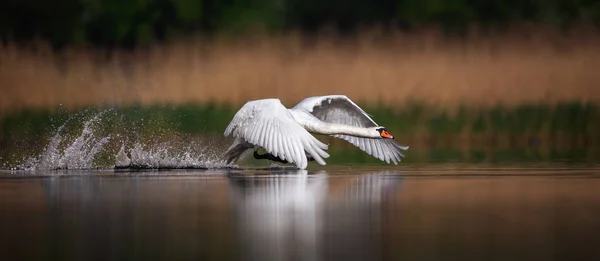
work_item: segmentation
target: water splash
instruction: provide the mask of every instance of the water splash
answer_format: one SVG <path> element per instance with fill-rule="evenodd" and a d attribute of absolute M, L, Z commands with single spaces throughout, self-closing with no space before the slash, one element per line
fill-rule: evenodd
<path fill-rule="evenodd" d="M 97 137 L 93 131 L 95 126 L 106 112 L 105 110 L 96 115 L 91 119 L 85 122 L 80 135 L 67 145 L 65 149 L 61 150 L 61 145 L 64 139 L 63 134 L 65 127 L 69 122 L 69 120 L 59 127 L 57 131 L 43 151 L 38 157 L 31 157 L 24 163 L 17 166 L 16 169 L 31 170 L 60 169 L 87 169 L 92 168 L 92 162 L 95 156 L 111 138 L 110 136 L 102 137 Z"/>
<path fill-rule="evenodd" d="M 174 169 L 199 168 L 236 168 L 236 165 L 229 165 L 224 161 L 209 151 L 210 145 L 196 146 L 203 149 L 200 151 L 195 151 L 192 149 L 193 145 L 189 146 L 182 151 L 166 143 L 164 143 L 147 148 L 137 141 L 134 146 L 129 150 L 130 156 L 129 158 L 121 147 L 120 154 L 116 163 L 116 168 L 131 168 L 154 169 L 161 169 L 165 168 Z"/>
<path fill-rule="evenodd" d="M 179 143 L 172 140 L 156 144 L 147 145 L 137 140 L 130 142 L 125 137 L 133 136 L 120 133 L 104 133 L 108 118 L 107 113 L 113 110 L 103 110 L 84 122 L 80 132 L 76 132 L 75 137 L 70 140 L 68 135 L 74 131 L 67 128 L 75 116 L 67 119 L 56 131 L 42 151 L 35 156 L 31 156 L 22 163 L 10 169 L 17 170 L 30 170 L 91 169 L 135 168 L 140 169 L 202 169 L 237 168 L 237 166 L 226 164 L 211 144 L 201 144 L 189 140 Z M 121 143 L 118 151 L 113 151 L 116 147 L 117 142 Z M 125 129 L 124 131 L 135 131 L 135 129 Z M 128 150 L 126 144 L 133 144 Z"/>

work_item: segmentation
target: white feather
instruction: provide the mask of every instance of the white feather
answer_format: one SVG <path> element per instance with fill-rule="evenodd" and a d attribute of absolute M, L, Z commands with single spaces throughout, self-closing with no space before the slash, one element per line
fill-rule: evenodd
<path fill-rule="evenodd" d="M 388 163 L 392 162 L 396 165 L 404 155 L 400 150 L 407 150 L 409 146 L 401 146 L 391 139 L 382 139 L 377 132 L 378 126 L 365 111 L 344 95 L 330 95 L 306 98 L 291 109 L 285 108 L 279 99 L 264 99 L 247 102 L 234 116 L 224 133 L 225 136 L 233 135 L 237 140 L 229 148 L 227 153 L 232 154 L 228 158 L 237 159 L 237 153 L 251 147 L 249 144 L 263 148 L 273 155 L 294 164 L 304 170 L 308 164 L 307 153 L 315 159 L 320 165 L 326 165 L 324 159 L 329 157 L 327 151 L 328 145 L 321 142 L 311 135 L 310 132 L 331 135 L 337 138 L 343 139 L 356 146 L 368 154 Z"/>
<path fill-rule="evenodd" d="M 228 137 L 231 133 L 235 137 L 247 142 L 264 148 L 270 153 L 298 166 L 300 169 L 305 169 L 307 165 L 307 159 L 305 151 L 309 151 L 309 154 L 319 162 L 324 163 L 321 154 L 328 155 L 320 148 L 326 145 L 313 138 L 311 134 L 295 121 L 293 117 L 278 99 L 267 99 L 263 100 L 251 101 L 245 104 L 235 115 L 223 134 Z"/>

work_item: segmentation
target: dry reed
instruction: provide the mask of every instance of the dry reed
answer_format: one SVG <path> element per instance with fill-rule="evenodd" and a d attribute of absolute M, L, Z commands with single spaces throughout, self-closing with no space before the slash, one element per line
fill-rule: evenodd
<path fill-rule="evenodd" d="M 600 37 L 587 32 L 556 35 L 543 33 L 514 33 L 491 36 L 474 35 L 465 40 L 451 40 L 432 34 L 400 34 L 364 33 L 352 42 L 341 40 L 333 36 L 324 36 L 308 39 L 294 35 L 274 37 L 263 36 L 245 40 L 221 39 L 180 41 L 133 52 L 113 51 L 108 57 L 98 50 L 73 48 L 62 53 L 56 53 L 38 46 L 36 52 L 13 44 L 0 45 L 0 110 L 5 111 L 26 107 L 51 108 L 61 104 L 67 109 L 101 104 L 122 105 L 133 103 L 154 103 L 223 102 L 238 105 L 248 100 L 269 97 L 278 97 L 290 105 L 307 96 L 327 94 L 345 94 L 357 101 L 372 105 L 388 105 L 397 107 L 406 102 L 419 101 L 447 108 L 459 105 L 486 106 L 498 104 L 513 105 L 525 103 L 550 103 L 574 100 L 600 102 Z"/>

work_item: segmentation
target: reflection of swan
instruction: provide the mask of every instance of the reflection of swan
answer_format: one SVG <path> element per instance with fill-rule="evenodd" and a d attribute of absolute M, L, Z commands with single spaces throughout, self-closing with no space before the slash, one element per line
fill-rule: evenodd
<path fill-rule="evenodd" d="M 238 160 L 252 149 L 264 148 L 269 154 L 260 155 L 255 152 L 254 157 L 258 159 L 265 158 L 285 163 L 292 163 L 302 169 L 306 168 L 308 161 L 314 160 L 322 165 L 326 164 L 323 158 L 329 157 L 325 150 L 329 147 L 315 138 L 310 133 L 330 135 L 346 140 L 371 155 L 385 162 L 397 164 L 404 155 L 400 150 L 407 150 L 409 146 L 402 146 L 395 142 L 393 137 L 385 128 L 377 124 L 358 106 L 344 95 L 329 95 L 306 98 L 291 109 L 284 108 L 279 99 L 266 99 L 251 101 L 245 104 L 236 114 L 224 132 L 225 136 L 233 135 L 236 139 L 226 152 L 228 163 Z"/>
<path fill-rule="evenodd" d="M 241 245 L 243 256 L 250 257 L 255 260 L 287 260 L 292 253 L 302 260 L 316 260 L 317 250 L 320 244 L 317 235 L 321 229 L 320 218 L 320 207 L 325 197 L 327 189 L 327 178 L 319 175 L 306 176 L 306 170 L 297 170 L 293 175 L 275 176 L 260 178 L 234 178 L 234 202 L 235 207 L 238 213 L 241 236 Z"/>
<path fill-rule="evenodd" d="M 380 216 L 381 201 L 387 190 L 391 191 L 396 188 L 397 179 L 387 179 L 377 174 L 368 174 L 334 180 L 324 172 L 308 175 L 305 170 L 287 171 L 281 175 L 250 176 L 240 175 L 231 175 L 232 197 L 240 240 L 240 257 L 251 260 L 317 260 L 322 259 L 345 260 L 369 260 L 379 256 Z"/>
<path fill-rule="evenodd" d="M 338 200 L 350 202 L 363 202 L 378 203 L 382 201 L 384 197 L 390 196 L 388 194 L 395 192 L 399 187 L 401 179 L 394 177 L 385 178 L 388 174 L 392 175 L 397 172 L 391 171 L 381 171 L 381 172 L 362 174 L 350 179 L 352 181 L 350 185 L 345 188 L 342 196 Z"/>

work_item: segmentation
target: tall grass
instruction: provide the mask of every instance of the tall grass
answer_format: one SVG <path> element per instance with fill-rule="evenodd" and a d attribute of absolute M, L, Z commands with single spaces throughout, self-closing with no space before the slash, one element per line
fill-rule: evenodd
<path fill-rule="evenodd" d="M 89 48 L 72 48 L 58 54 L 42 44 L 26 47 L 9 44 L 0 45 L 0 112 L 23 108 L 54 108 L 60 105 L 64 108 L 71 109 L 94 105 L 114 105 L 167 103 L 212 102 L 238 105 L 248 100 L 267 97 L 278 97 L 290 105 L 307 96 L 337 93 L 345 94 L 364 105 L 400 108 L 414 100 L 446 109 L 462 106 L 486 107 L 519 105 L 529 103 L 551 104 L 571 101 L 600 102 L 600 37 L 590 32 L 573 31 L 562 34 L 539 30 L 480 35 L 474 34 L 464 39 L 443 38 L 432 32 L 424 32 L 411 34 L 366 32 L 351 40 L 338 38 L 330 34 L 309 38 L 292 34 L 284 36 L 257 36 L 245 38 L 184 39 L 168 44 L 128 52 L 116 50 L 106 51 Z"/>

